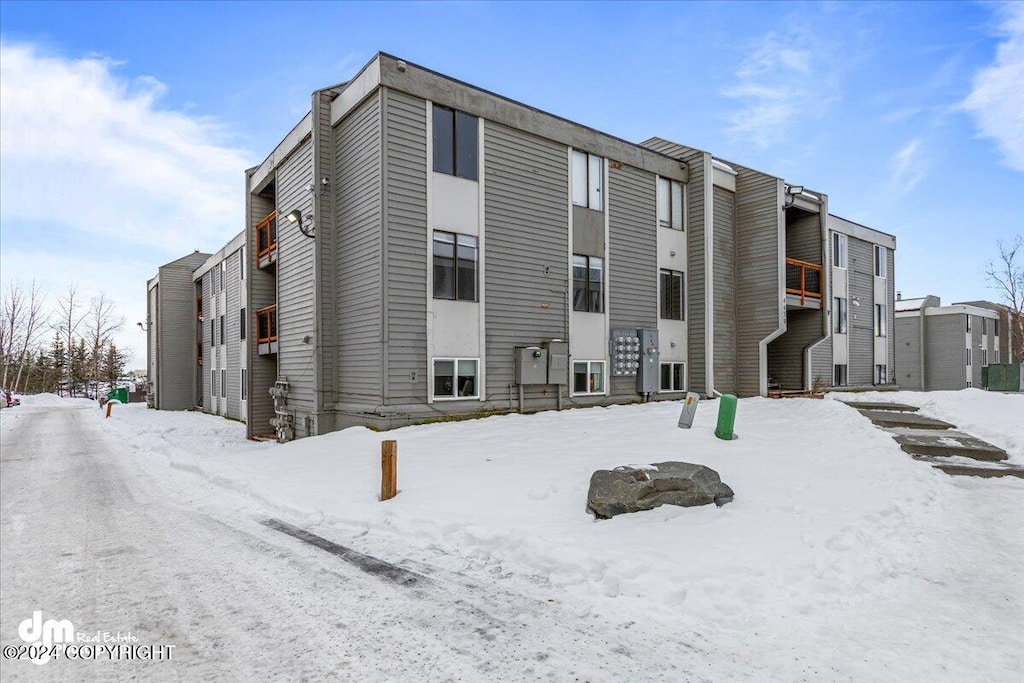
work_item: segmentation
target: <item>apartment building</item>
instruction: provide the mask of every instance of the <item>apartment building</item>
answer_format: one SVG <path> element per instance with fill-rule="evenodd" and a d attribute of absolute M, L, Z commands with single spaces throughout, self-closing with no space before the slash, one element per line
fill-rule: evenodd
<path fill-rule="evenodd" d="M 388 427 L 450 415 L 514 409 L 533 410 L 679 397 L 684 391 L 766 394 L 771 387 L 806 389 L 816 381 L 816 362 L 832 378 L 830 230 L 868 231 L 892 253 L 893 238 L 828 216 L 826 196 L 658 137 L 636 145 L 380 53 L 350 81 L 314 92 L 310 111 L 259 166 L 246 171 L 246 230 L 223 255 L 241 254 L 238 302 L 227 292 L 212 310 L 209 299 L 217 290 L 215 256 L 200 275 L 204 321 L 241 309 L 238 332 L 251 331 L 244 341 L 227 326 L 228 351 L 220 352 L 216 325 L 203 327 L 203 409 L 230 414 L 235 383 L 251 437 L 273 431 L 281 438 L 301 437 L 359 424 Z M 868 339 L 868 350 L 854 355 L 874 360 L 875 342 Z"/>
<path fill-rule="evenodd" d="M 929 295 L 921 298 L 901 299 L 896 302 L 895 320 L 897 381 L 901 388 L 921 390 L 956 390 L 973 387 L 982 388 L 982 368 L 991 363 L 1010 362 L 1002 356 L 1002 337 L 1006 325 L 1001 326 L 998 313 L 989 309 L 967 304 L 942 305 L 939 297 Z"/>
<path fill-rule="evenodd" d="M 1000 350 L 992 362 L 993 364 L 1008 363 L 1021 363 L 1024 359 L 1024 316 L 1022 316 L 1006 305 L 987 301 L 969 301 L 953 304 L 971 306 L 985 309 L 995 312 L 998 317 L 994 324 L 997 330 L 995 341 L 996 348 Z"/>

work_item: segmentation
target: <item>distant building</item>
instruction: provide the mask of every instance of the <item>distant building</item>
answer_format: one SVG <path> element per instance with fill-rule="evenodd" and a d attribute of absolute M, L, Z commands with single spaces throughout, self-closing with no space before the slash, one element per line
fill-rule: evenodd
<path fill-rule="evenodd" d="M 998 343 L 1001 350 L 1000 358 L 993 363 L 1021 363 L 1024 359 L 1024 317 L 1005 305 L 986 301 L 971 301 L 969 302 L 960 302 L 964 305 L 968 305 L 993 311 L 998 314 Z"/>
<path fill-rule="evenodd" d="M 999 314 L 986 308 L 968 304 L 941 305 L 939 297 L 929 295 L 921 298 L 896 300 L 896 352 L 897 382 L 901 388 L 915 390 L 955 390 L 973 387 L 982 388 L 982 368 L 991 363 L 1009 362 L 1003 357 L 1001 336 L 1006 325 L 1000 325 Z"/>

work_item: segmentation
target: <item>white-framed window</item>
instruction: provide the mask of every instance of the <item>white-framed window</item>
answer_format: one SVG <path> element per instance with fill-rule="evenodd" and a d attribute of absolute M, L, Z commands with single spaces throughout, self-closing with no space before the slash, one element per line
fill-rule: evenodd
<path fill-rule="evenodd" d="M 247 401 L 247 368 L 240 368 L 240 393 L 241 401 Z"/>
<path fill-rule="evenodd" d="M 665 362 L 660 364 L 660 392 L 681 392 L 686 390 L 685 381 L 685 363 L 681 362 Z"/>
<path fill-rule="evenodd" d="M 874 325 L 876 337 L 883 337 L 887 336 L 887 307 L 883 304 L 875 304 L 875 318 Z"/>
<path fill-rule="evenodd" d="M 606 365 L 605 361 L 573 361 L 573 395 L 596 395 L 605 393 L 605 387 Z"/>
<path fill-rule="evenodd" d="M 835 268 L 847 269 L 847 236 L 837 232 L 832 232 L 832 263 Z"/>
<path fill-rule="evenodd" d="M 574 254 L 572 262 L 573 280 L 573 311 L 602 313 L 604 309 L 603 292 L 603 259 L 597 257 Z"/>
<path fill-rule="evenodd" d="M 684 273 L 667 269 L 660 269 L 660 315 L 661 319 L 678 320 L 685 320 Z"/>
<path fill-rule="evenodd" d="M 848 302 L 846 297 L 834 297 L 833 304 L 833 332 L 837 334 L 846 334 L 848 327 Z"/>
<path fill-rule="evenodd" d="M 888 384 L 888 377 L 887 366 L 884 364 L 875 364 L 875 379 L 874 383 L 878 385 L 884 384 Z"/>
<path fill-rule="evenodd" d="M 972 324 L 971 317 L 968 313 L 965 317 L 966 321 L 965 327 L 965 331 L 968 333 L 972 333 Z"/>
<path fill-rule="evenodd" d="M 657 218 L 659 227 L 669 228 L 682 231 L 684 227 L 684 215 L 683 186 L 681 182 L 658 176 L 657 183 Z"/>
<path fill-rule="evenodd" d="M 996 336 L 1000 335 L 999 334 L 999 320 L 998 318 L 993 320 L 993 334 Z"/>
<path fill-rule="evenodd" d="M 225 327 L 225 316 L 221 315 L 219 318 L 219 344 L 226 344 Z"/>
<path fill-rule="evenodd" d="M 433 298 L 438 299 L 469 301 L 477 301 L 477 276 L 479 256 L 478 239 L 472 236 L 442 231 L 433 231 Z"/>
<path fill-rule="evenodd" d="M 478 118 L 464 112 L 434 104 L 432 112 L 433 171 L 443 173 L 474 181 L 478 180 Z"/>
<path fill-rule="evenodd" d="M 981 361 L 982 359 L 982 366 L 988 366 L 988 348 L 982 348 L 981 350 L 982 356 Z"/>
<path fill-rule="evenodd" d="M 226 260 L 222 260 L 220 264 L 220 270 L 219 287 L 220 291 L 224 291 L 225 287 L 225 284 L 227 264 Z"/>
<path fill-rule="evenodd" d="M 217 397 L 217 388 L 216 384 L 217 380 L 217 370 L 211 370 L 211 397 Z"/>
<path fill-rule="evenodd" d="M 239 272 L 240 280 L 245 280 L 245 251 L 244 247 L 238 251 L 239 257 Z"/>
<path fill-rule="evenodd" d="M 603 158 L 598 156 L 577 150 L 572 150 L 572 196 L 573 204 L 597 210 L 603 210 Z"/>
<path fill-rule="evenodd" d="M 455 358 L 433 358 L 433 399 L 440 400 L 479 399 L 479 359 Z"/>
<path fill-rule="evenodd" d="M 998 349 L 994 349 L 993 354 L 993 363 L 997 365 L 1000 364 L 1000 350 Z"/>
<path fill-rule="evenodd" d="M 834 371 L 833 386 L 846 386 L 848 383 L 848 364 L 834 364 Z"/>
<path fill-rule="evenodd" d="M 887 271 L 887 251 L 885 247 L 880 245 L 874 245 L 874 273 L 876 277 L 885 278 Z"/>
<path fill-rule="evenodd" d="M 226 378 L 226 369 L 221 369 L 220 388 L 220 394 L 221 398 L 226 398 L 226 387 L 227 383 Z"/>
<path fill-rule="evenodd" d="M 972 363 L 972 350 L 969 346 L 966 349 L 966 365 L 971 367 Z"/>

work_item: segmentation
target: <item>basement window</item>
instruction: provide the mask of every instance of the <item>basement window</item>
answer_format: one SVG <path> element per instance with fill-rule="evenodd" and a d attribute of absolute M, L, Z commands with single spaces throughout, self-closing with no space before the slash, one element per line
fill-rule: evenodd
<path fill-rule="evenodd" d="M 847 386 L 848 382 L 848 364 L 835 364 L 834 369 L 833 386 Z"/>
<path fill-rule="evenodd" d="M 478 379 L 479 359 L 443 358 L 434 358 L 433 363 L 433 399 L 438 400 L 467 399 L 479 399 L 479 384 Z"/>
<path fill-rule="evenodd" d="M 682 362 L 667 362 L 660 364 L 660 371 L 661 375 L 660 388 L 660 392 L 680 392 L 685 391 L 685 364 Z"/>
<path fill-rule="evenodd" d="M 605 361 L 578 361 L 573 363 L 573 395 L 603 395 L 605 391 Z"/>

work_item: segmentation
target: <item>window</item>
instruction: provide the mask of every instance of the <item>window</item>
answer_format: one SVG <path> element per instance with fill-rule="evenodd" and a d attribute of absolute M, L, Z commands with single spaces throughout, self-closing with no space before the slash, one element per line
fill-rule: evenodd
<path fill-rule="evenodd" d="M 241 367 L 240 372 L 240 396 L 242 401 L 247 401 L 247 369 Z"/>
<path fill-rule="evenodd" d="M 660 387 L 660 392 L 678 392 L 685 391 L 685 364 L 681 362 L 667 362 L 660 365 L 661 378 Z"/>
<path fill-rule="evenodd" d="M 883 337 L 887 336 L 886 306 L 882 304 L 875 304 L 875 316 L 874 324 L 876 337 Z"/>
<path fill-rule="evenodd" d="M 1000 335 L 999 334 L 999 319 L 994 319 L 993 322 L 993 334 L 996 336 Z"/>
<path fill-rule="evenodd" d="M 986 318 L 982 318 L 982 334 L 983 336 L 987 334 L 987 320 Z"/>
<path fill-rule="evenodd" d="M 832 232 L 832 263 L 834 267 L 844 269 L 847 267 L 847 236 L 836 232 Z"/>
<path fill-rule="evenodd" d="M 216 294 L 220 288 L 218 280 L 219 276 L 219 269 L 215 268 L 210 272 L 211 284 L 211 289 L 212 293 Z"/>
<path fill-rule="evenodd" d="M 966 321 L 966 325 L 965 329 L 967 333 L 971 333 L 972 329 L 971 315 L 966 315 L 965 317 Z"/>
<path fill-rule="evenodd" d="M 683 273 L 662 268 L 660 272 L 660 318 L 680 321 L 685 319 L 684 296 L 684 278 Z"/>
<path fill-rule="evenodd" d="M 848 300 L 844 297 L 835 297 L 833 307 L 833 332 L 837 334 L 843 334 L 847 333 L 848 325 Z"/>
<path fill-rule="evenodd" d="M 605 393 L 605 361 L 580 361 L 573 363 L 573 395 L 592 395 Z"/>
<path fill-rule="evenodd" d="M 211 370 L 211 396 L 216 398 L 217 394 L 217 389 L 216 385 L 217 375 L 217 370 Z"/>
<path fill-rule="evenodd" d="M 219 318 L 220 323 L 219 328 L 220 326 L 220 332 L 219 343 L 222 344 L 226 343 L 225 338 L 226 340 L 225 333 L 225 316 L 221 315 Z"/>
<path fill-rule="evenodd" d="M 874 245 L 874 273 L 876 277 L 885 278 L 886 274 L 887 251 L 885 247 L 878 245 Z"/>
<path fill-rule="evenodd" d="M 983 348 L 981 349 L 982 355 L 982 366 L 988 366 L 988 350 L 987 348 Z"/>
<path fill-rule="evenodd" d="M 477 301 L 477 281 L 478 241 L 476 237 L 446 232 L 435 231 L 433 239 L 433 298 L 469 301 Z"/>
<path fill-rule="evenodd" d="M 573 204 L 597 210 L 603 210 L 603 159 L 599 156 L 576 150 L 572 150 L 572 194 Z"/>
<path fill-rule="evenodd" d="M 465 113 L 438 105 L 433 105 L 433 170 L 439 172 L 475 181 L 478 179 L 478 118 Z"/>
<path fill-rule="evenodd" d="M 215 320 L 211 318 L 210 325 L 210 342 L 211 346 L 216 346 L 215 333 Z"/>
<path fill-rule="evenodd" d="M 659 226 L 679 230 L 684 230 L 683 187 L 681 182 L 659 177 L 657 188 L 657 217 Z"/>
<path fill-rule="evenodd" d="M 219 286 L 221 292 L 225 289 L 225 284 L 227 263 L 226 260 L 220 263 L 220 269 Z"/>
<path fill-rule="evenodd" d="M 834 371 L 833 386 L 846 386 L 848 382 L 848 368 L 847 364 L 836 364 L 834 367 Z"/>
<path fill-rule="evenodd" d="M 220 394 L 222 398 L 226 398 L 226 369 L 221 369 L 220 388 L 221 392 Z"/>
<path fill-rule="evenodd" d="M 434 373 L 434 383 L 433 398 L 438 399 L 462 399 L 479 398 L 478 375 L 479 360 L 475 359 L 434 359 L 433 363 Z"/>
<path fill-rule="evenodd" d="M 241 280 L 244 280 L 245 276 L 245 254 L 244 247 L 238 251 L 239 257 L 239 275 Z"/>
<path fill-rule="evenodd" d="M 1000 364 L 1000 350 L 998 349 L 994 349 L 993 354 L 993 363 L 997 365 Z"/>
<path fill-rule="evenodd" d="M 972 363 L 972 351 L 970 347 L 966 347 L 966 365 L 971 367 Z"/>
<path fill-rule="evenodd" d="M 276 305 L 272 305 L 256 311 L 257 319 L 257 342 L 262 344 L 272 342 L 277 340 L 277 325 Z"/>
<path fill-rule="evenodd" d="M 246 308 L 240 308 L 240 340 L 246 340 L 246 330 L 247 326 L 246 313 Z"/>
<path fill-rule="evenodd" d="M 876 385 L 887 384 L 888 382 L 887 366 L 883 364 L 876 364 L 875 367 L 875 375 L 874 382 Z"/>
<path fill-rule="evenodd" d="M 255 229 L 257 238 L 257 259 L 258 261 L 276 254 L 276 223 L 277 211 L 272 212 L 258 223 Z"/>
<path fill-rule="evenodd" d="M 603 313 L 603 260 L 597 257 L 573 255 L 573 311 Z"/>

